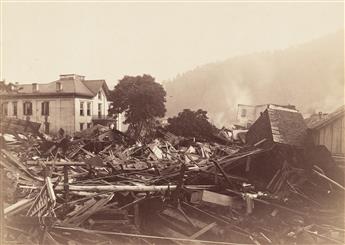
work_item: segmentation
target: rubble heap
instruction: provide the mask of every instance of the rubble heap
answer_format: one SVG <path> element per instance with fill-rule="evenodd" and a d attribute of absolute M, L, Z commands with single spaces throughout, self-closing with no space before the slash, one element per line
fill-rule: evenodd
<path fill-rule="evenodd" d="M 285 118 L 294 118 L 284 112 L 266 111 L 247 133 L 247 144 L 234 143 L 230 141 L 204 142 L 176 136 L 159 128 L 155 139 L 148 143 L 136 142 L 120 132 L 100 126 L 93 127 L 77 134 L 72 138 L 66 137 L 52 139 L 27 128 L 36 129 L 31 127 L 1 132 L 2 144 L 0 158 L 2 174 L 5 227 L 4 243 L 19 244 L 188 244 L 196 243 L 223 244 L 344 244 L 344 174 L 333 161 L 325 147 L 315 146 L 308 141 L 306 128 L 298 127 L 299 116 L 290 123 Z"/>

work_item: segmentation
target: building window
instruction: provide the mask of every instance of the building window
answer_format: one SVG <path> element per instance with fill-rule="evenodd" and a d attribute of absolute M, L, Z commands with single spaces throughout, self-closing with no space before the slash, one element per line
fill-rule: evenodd
<path fill-rule="evenodd" d="M 100 102 L 98 105 L 98 117 L 101 117 L 102 113 L 102 105 Z"/>
<path fill-rule="evenodd" d="M 84 123 L 80 123 L 80 130 L 81 132 L 84 128 Z"/>
<path fill-rule="evenodd" d="M 80 116 L 84 116 L 84 102 L 80 102 Z"/>
<path fill-rule="evenodd" d="M 13 102 L 13 116 L 17 116 L 17 102 Z"/>
<path fill-rule="evenodd" d="M 91 123 L 87 123 L 87 128 L 91 128 Z"/>
<path fill-rule="evenodd" d="M 90 116 L 91 114 L 91 102 L 88 102 L 87 105 L 87 116 Z"/>
<path fill-rule="evenodd" d="M 8 103 L 6 102 L 2 104 L 2 109 L 3 115 L 8 116 Z"/>
<path fill-rule="evenodd" d="M 50 115 L 49 114 L 49 102 L 42 102 L 41 105 L 41 115 L 46 116 Z"/>
<path fill-rule="evenodd" d="M 246 109 L 242 109 L 241 112 L 241 117 L 246 117 L 247 113 Z"/>
<path fill-rule="evenodd" d="M 23 105 L 23 114 L 26 115 L 32 115 L 32 103 L 30 102 L 24 102 Z"/>
<path fill-rule="evenodd" d="M 98 93 L 98 99 L 102 99 L 102 94 L 100 90 Z"/>

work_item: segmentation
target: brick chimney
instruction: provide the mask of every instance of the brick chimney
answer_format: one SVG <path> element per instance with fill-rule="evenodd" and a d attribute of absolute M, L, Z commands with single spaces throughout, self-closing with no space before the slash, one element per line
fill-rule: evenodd
<path fill-rule="evenodd" d="M 62 83 L 58 81 L 56 83 L 56 90 L 57 92 L 61 92 L 63 89 Z"/>
<path fill-rule="evenodd" d="M 79 80 L 83 81 L 85 78 L 85 76 L 74 74 L 61 74 L 60 76 L 60 80 Z"/>
<path fill-rule="evenodd" d="M 39 92 L 39 85 L 36 83 L 32 83 L 32 92 L 35 93 Z"/>

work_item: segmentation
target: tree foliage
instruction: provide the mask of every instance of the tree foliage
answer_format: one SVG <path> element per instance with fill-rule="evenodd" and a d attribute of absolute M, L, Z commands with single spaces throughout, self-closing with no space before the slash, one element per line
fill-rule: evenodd
<path fill-rule="evenodd" d="M 207 112 L 201 109 L 196 110 L 198 111 L 193 111 L 189 109 L 185 109 L 181 112 L 177 114 L 179 115 L 168 119 L 167 129 L 171 132 L 177 135 L 187 137 L 194 137 L 200 139 L 204 139 L 209 140 L 214 138 L 214 134 L 217 132 L 217 128 L 208 121 Z"/>
<path fill-rule="evenodd" d="M 166 93 L 161 84 L 155 82 L 155 80 L 152 76 L 144 74 L 143 76 L 124 76 L 115 87 L 113 91 L 111 91 L 111 97 L 112 105 L 109 111 L 112 114 L 125 112 L 125 116 L 126 118 L 125 123 L 134 125 L 141 124 L 146 121 L 151 120 L 156 117 L 163 117 L 166 111 L 165 102 Z"/>

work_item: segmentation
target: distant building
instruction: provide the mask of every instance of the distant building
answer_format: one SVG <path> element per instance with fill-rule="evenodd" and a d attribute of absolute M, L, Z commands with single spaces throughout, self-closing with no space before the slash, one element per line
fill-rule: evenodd
<path fill-rule="evenodd" d="M 31 84 L 10 84 L 6 86 L 2 84 L 0 93 L 1 111 L 2 117 L 13 118 L 17 118 L 41 123 L 40 131 L 51 134 L 56 134 L 61 127 L 67 134 L 73 134 L 74 132 L 83 130 L 90 127 L 94 124 L 102 124 L 115 123 L 118 130 L 121 130 L 122 121 L 120 116 L 114 118 L 108 117 L 109 101 L 109 90 L 105 80 L 85 80 L 84 76 L 73 74 L 60 75 L 59 80 L 44 84 L 33 83 Z"/>
<path fill-rule="evenodd" d="M 329 114 L 324 114 L 320 113 L 311 117 L 306 119 L 307 125 L 311 130 L 315 144 L 320 145 L 325 145 L 331 153 L 334 159 L 339 162 L 345 162 L 345 106 L 342 106 L 333 112 Z"/>
<path fill-rule="evenodd" d="M 237 119 L 237 124 L 244 127 L 248 128 L 260 117 L 261 113 L 267 109 L 268 108 L 273 108 L 280 107 L 289 109 L 293 110 L 297 112 L 297 111 L 294 105 L 282 105 L 268 104 L 254 105 L 250 105 L 238 104 Z"/>

